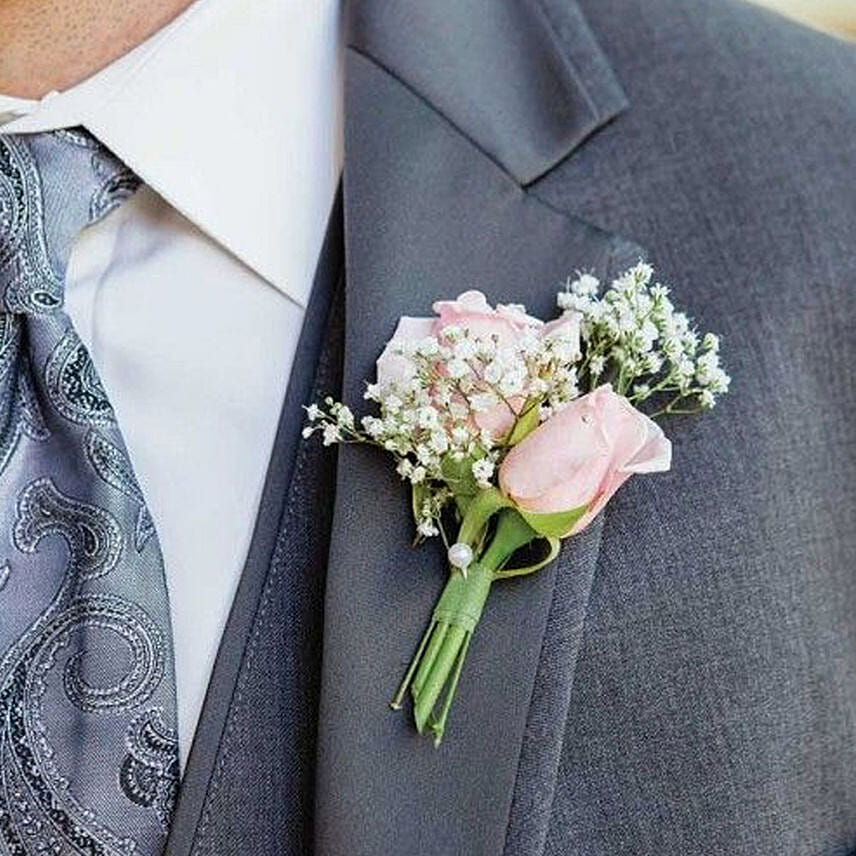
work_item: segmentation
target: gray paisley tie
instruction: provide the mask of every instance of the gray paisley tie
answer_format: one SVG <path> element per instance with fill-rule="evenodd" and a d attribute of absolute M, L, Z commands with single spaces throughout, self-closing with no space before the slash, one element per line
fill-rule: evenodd
<path fill-rule="evenodd" d="M 46 134 L 0 137 L 0 565 L 0 853 L 16 856 L 153 855 L 161 854 L 178 786 L 175 686 L 168 599 L 159 545 L 110 405 L 87 352 L 63 309 L 64 276 L 70 247 L 78 233 L 133 193 L 139 181 L 85 131 L 72 130 Z"/>

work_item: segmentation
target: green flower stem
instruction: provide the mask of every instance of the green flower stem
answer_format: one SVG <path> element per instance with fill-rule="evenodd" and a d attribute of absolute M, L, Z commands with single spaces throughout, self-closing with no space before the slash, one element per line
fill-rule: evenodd
<path fill-rule="evenodd" d="M 423 685 L 426 681 L 437 658 L 449 627 L 448 622 L 438 621 L 435 616 L 432 622 L 433 629 L 430 636 L 430 641 L 413 680 L 412 693 L 415 697 L 420 694 Z"/>
<path fill-rule="evenodd" d="M 457 657 L 455 669 L 439 717 L 432 725 L 432 730 L 434 734 L 434 742 L 435 748 L 439 746 L 445 730 L 446 723 L 457 688 L 471 639 L 473 633 L 467 632 Z"/>
<path fill-rule="evenodd" d="M 460 671 L 459 665 L 465 644 L 471 635 L 471 632 L 457 625 L 451 625 L 444 636 L 442 645 L 421 690 L 414 695 L 414 718 L 417 730 L 421 734 L 425 732 L 426 726 L 430 726 L 435 735 L 435 740 L 438 744 L 442 737 L 442 728 L 440 728 L 440 718 L 435 720 L 432 716 L 435 707 L 440 699 L 443 689 L 454 675 Z M 450 684 L 449 695 L 454 691 Z M 446 703 L 443 708 L 449 708 Z"/>
<path fill-rule="evenodd" d="M 510 502 L 498 488 L 493 487 L 481 490 L 469 503 L 460 526 L 457 541 L 471 545 L 475 551 L 482 538 L 487 524 L 493 515 L 502 508 L 510 506 Z"/>
<path fill-rule="evenodd" d="M 436 624 L 433 620 L 423 636 L 416 654 L 411 662 L 407 672 L 398 689 L 395 696 L 390 702 L 390 707 L 394 710 L 399 710 L 403 703 L 405 695 L 413 680 L 417 669 L 422 661 L 423 655 L 431 637 Z"/>

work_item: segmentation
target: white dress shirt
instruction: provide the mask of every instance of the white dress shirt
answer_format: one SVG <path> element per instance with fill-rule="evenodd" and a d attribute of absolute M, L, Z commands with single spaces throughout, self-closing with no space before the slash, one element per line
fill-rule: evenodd
<path fill-rule="evenodd" d="M 199 0 L 170 25 L 130 53 L 72 89 L 34 102 L 0 95 L 0 133 L 21 133 L 84 125 L 143 179 L 144 185 L 133 198 L 80 236 L 72 252 L 66 283 L 66 308 L 90 352 L 112 403 L 159 535 L 170 593 L 176 662 L 180 748 L 185 763 L 221 636 L 248 549 L 296 344 L 342 165 L 341 31 L 338 0 Z"/>

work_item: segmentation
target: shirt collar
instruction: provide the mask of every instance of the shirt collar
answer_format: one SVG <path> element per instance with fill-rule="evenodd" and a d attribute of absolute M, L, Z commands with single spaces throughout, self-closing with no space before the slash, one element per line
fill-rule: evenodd
<path fill-rule="evenodd" d="M 53 93 L 36 102 L 0 96 L 0 120 L 3 133 L 28 133 L 82 124 L 182 214 L 289 297 L 305 307 L 342 163 L 342 42 L 338 0 L 256 0 L 252 3 L 199 0 L 157 34 L 89 79 L 62 93 Z M 290 240 L 298 217 L 307 240 Z"/>

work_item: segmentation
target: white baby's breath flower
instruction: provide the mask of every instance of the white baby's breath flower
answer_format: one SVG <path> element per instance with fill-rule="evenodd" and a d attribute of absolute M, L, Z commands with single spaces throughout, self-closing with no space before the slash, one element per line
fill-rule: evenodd
<path fill-rule="evenodd" d="M 570 283 L 570 290 L 578 295 L 590 297 L 594 297 L 598 292 L 600 285 L 600 281 L 590 273 L 582 273 L 578 275 L 577 279 Z"/>
<path fill-rule="evenodd" d="M 715 405 L 716 400 L 714 394 L 708 389 L 704 389 L 699 395 L 699 404 L 704 409 L 712 409 Z"/>
<path fill-rule="evenodd" d="M 448 385 L 443 382 L 441 382 L 435 385 L 434 396 L 437 405 L 447 409 L 452 400 L 452 392 Z"/>
<path fill-rule="evenodd" d="M 472 435 L 469 429 L 463 426 L 457 426 L 451 431 L 452 442 L 457 446 L 464 446 L 471 440 Z"/>
<path fill-rule="evenodd" d="M 665 340 L 662 347 L 663 352 L 668 358 L 673 360 L 678 358 L 682 353 L 682 347 L 680 339 L 671 336 Z"/>
<path fill-rule="evenodd" d="M 354 417 L 352 411 L 347 406 L 343 405 L 337 409 L 336 415 L 336 419 L 339 426 L 346 429 L 353 429 L 354 425 Z"/>
<path fill-rule="evenodd" d="M 647 318 L 642 323 L 639 334 L 643 342 L 643 351 L 650 351 L 659 336 L 659 331 L 655 324 Z"/>
<path fill-rule="evenodd" d="M 605 358 L 601 355 L 596 355 L 591 358 L 589 365 L 589 370 L 592 377 L 597 379 L 603 373 L 605 365 Z"/>
<path fill-rule="evenodd" d="M 691 378 L 695 373 L 695 365 L 691 359 L 684 357 L 679 360 L 676 366 L 677 371 L 680 376 L 687 378 Z"/>
<path fill-rule="evenodd" d="M 522 392 L 524 383 L 526 378 L 526 368 L 524 364 L 518 363 L 505 371 L 499 381 L 498 388 L 502 395 L 507 396 L 513 396 Z"/>
<path fill-rule="evenodd" d="M 481 413 L 486 412 L 492 408 L 498 401 L 497 396 L 491 392 L 485 392 L 471 396 L 469 400 L 472 411 L 476 413 Z"/>
<path fill-rule="evenodd" d="M 527 328 L 521 335 L 518 342 L 518 349 L 521 354 L 525 356 L 535 356 L 540 350 L 542 346 L 542 342 L 540 338 L 533 329 Z"/>
<path fill-rule="evenodd" d="M 503 367 L 499 361 L 493 360 L 485 366 L 483 373 L 484 380 L 489 384 L 495 385 L 499 382 L 503 374 Z"/>
<path fill-rule="evenodd" d="M 564 311 L 574 311 L 586 314 L 596 305 L 589 297 L 571 292 L 560 292 L 557 296 L 557 306 Z"/>
<path fill-rule="evenodd" d="M 416 418 L 416 423 L 422 428 L 431 429 L 438 425 L 438 412 L 432 407 L 422 407 L 417 411 Z"/>
<path fill-rule="evenodd" d="M 530 395 L 537 397 L 548 394 L 550 387 L 550 383 L 545 379 L 536 377 L 530 382 L 529 389 Z"/>
<path fill-rule="evenodd" d="M 376 401 L 380 401 L 380 396 L 381 396 L 379 384 L 375 383 L 370 383 L 366 385 L 363 397 L 367 400 Z"/>
<path fill-rule="evenodd" d="M 302 430 L 301 434 L 304 439 L 308 439 L 314 432 L 313 428 L 309 426 L 305 426 Z"/>
<path fill-rule="evenodd" d="M 475 340 L 476 346 L 476 355 L 479 360 L 486 364 L 496 357 L 498 351 L 497 342 L 491 338 L 480 338 Z"/>
<path fill-rule="evenodd" d="M 608 292 L 606 296 L 607 301 L 633 292 L 636 288 L 636 279 L 634 275 L 633 268 L 613 280 L 610 290 L 612 294 Z"/>
<path fill-rule="evenodd" d="M 637 328 L 637 320 L 635 314 L 630 308 L 623 307 L 618 311 L 617 322 L 618 330 L 624 334 L 634 332 Z"/>
<path fill-rule="evenodd" d="M 399 462 L 396 468 L 397 472 L 401 477 L 406 479 L 411 476 L 413 469 L 413 465 L 411 461 L 403 457 Z"/>
<path fill-rule="evenodd" d="M 420 520 L 417 526 L 417 531 L 418 535 L 424 538 L 427 538 L 435 536 L 439 534 L 439 530 L 435 524 L 432 518 Z"/>
<path fill-rule="evenodd" d="M 447 372 L 452 379 L 461 379 L 471 371 L 467 363 L 459 359 L 451 359 L 446 365 Z"/>
<path fill-rule="evenodd" d="M 476 356 L 477 347 L 474 341 L 469 338 L 463 338 L 454 345 L 453 352 L 455 359 L 463 361 L 467 361 L 472 359 Z"/>
<path fill-rule="evenodd" d="M 493 462 L 486 458 L 475 461 L 472 465 L 472 470 L 473 476 L 480 487 L 489 487 L 491 479 L 495 470 L 495 466 Z"/>
<path fill-rule="evenodd" d="M 723 394 L 727 393 L 730 387 L 731 379 L 727 373 L 721 369 L 717 369 L 713 374 L 713 376 L 708 386 L 711 391 L 717 394 Z"/>
<path fill-rule="evenodd" d="M 435 452 L 439 454 L 445 453 L 449 447 L 449 439 L 445 432 L 441 431 L 434 431 L 431 435 L 429 442 L 430 448 Z"/>
<path fill-rule="evenodd" d="M 421 465 L 430 466 L 436 462 L 437 458 L 436 454 L 429 445 L 422 443 L 416 446 L 415 451 L 417 459 Z"/>
<path fill-rule="evenodd" d="M 647 293 L 643 292 L 637 294 L 634 301 L 637 317 L 641 320 L 645 319 L 651 311 L 653 307 L 653 300 Z"/>
<path fill-rule="evenodd" d="M 640 260 L 632 270 L 633 277 L 638 285 L 645 286 L 650 282 L 654 271 L 653 266 Z"/>
<path fill-rule="evenodd" d="M 384 424 L 382 420 L 372 416 L 367 416 L 362 418 L 361 423 L 362 427 L 370 437 L 376 438 L 382 435 L 384 430 Z"/>
<path fill-rule="evenodd" d="M 715 371 L 719 366 L 719 355 L 717 351 L 709 350 L 701 354 L 698 358 L 697 362 L 698 366 L 706 371 L 711 372 Z"/>
<path fill-rule="evenodd" d="M 644 356 L 642 363 L 643 370 L 647 373 L 652 374 L 656 374 L 661 370 L 663 363 L 662 357 L 657 353 L 652 351 Z"/>
<path fill-rule="evenodd" d="M 423 482 L 427 474 L 426 468 L 420 465 L 412 468 L 409 477 L 412 484 L 419 484 Z"/>
<path fill-rule="evenodd" d="M 417 344 L 415 350 L 416 354 L 423 357 L 433 357 L 439 354 L 440 346 L 438 338 L 431 336 L 421 339 Z"/>
<path fill-rule="evenodd" d="M 698 335 L 692 330 L 687 330 L 681 337 L 684 348 L 688 351 L 694 351 L 698 348 L 699 342 Z"/>
<path fill-rule="evenodd" d="M 466 404 L 459 401 L 452 401 L 448 408 L 450 416 L 456 420 L 465 420 L 469 415 L 470 409 Z"/>
<path fill-rule="evenodd" d="M 336 425 L 328 423 L 324 426 L 322 434 L 323 442 L 323 446 L 329 446 L 339 442 L 342 439 L 338 428 Z"/>
<path fill-rule="evenodd" d="M 560 334 L 554 336 L 549 340 L 550 352 L 555 359 L 562 363 L 569 363 L 575 360 L 578 356 L 578 349 L 576 337 L 569 334 Z"/>
<path fill-rule="evenodd" d="M 311 403 L 306 409 L 307 418 L 311 421 L 314 421 L 322 417 L 322 412 L 316 403 Z"/>

